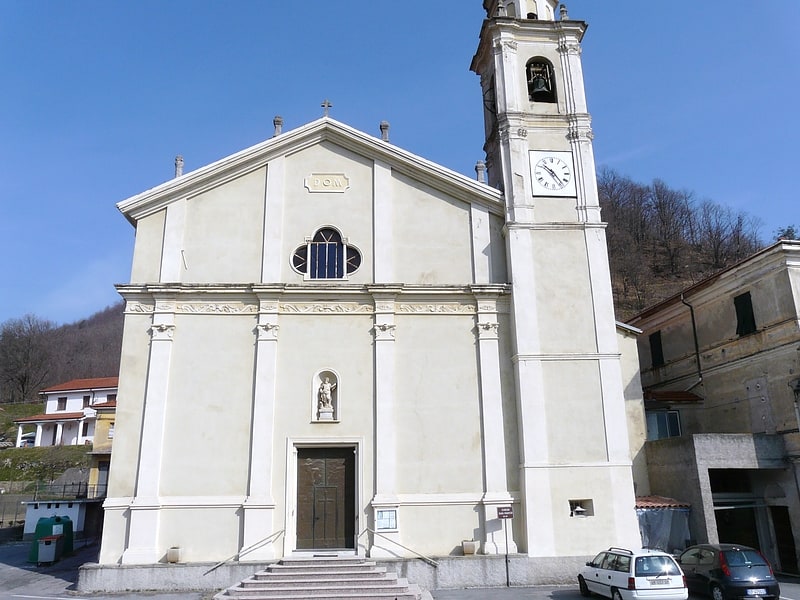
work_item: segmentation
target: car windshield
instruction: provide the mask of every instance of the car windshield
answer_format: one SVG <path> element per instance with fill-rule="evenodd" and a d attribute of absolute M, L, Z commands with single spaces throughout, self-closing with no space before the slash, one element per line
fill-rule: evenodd
<path fill-rule="evenodd" d="M 759 552 L 752 550 L 728 550 L 724 552 L 725 560 L 730 567 L 755 566 L 766 566 L 766 562 Z"/>
<path fill-rule="evenodd" d="M 680 571 L 674 560 L 668 556 L 644 556 L 636 558 L 635 567 L 635 577 L 650 577 L 662 575 L 680 575 Z"/>

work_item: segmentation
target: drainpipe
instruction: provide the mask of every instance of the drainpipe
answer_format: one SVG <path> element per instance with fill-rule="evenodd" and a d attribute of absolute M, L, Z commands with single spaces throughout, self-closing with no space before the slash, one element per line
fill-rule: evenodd
<path fill-rule="evenodd" d="M 685 299 L 682 292 L 680 298 L 683 304 L 688 307 L 690 311 L 692 328 L 695 353 L 695 358 L 698 377 L 698 381 L 685 391 L 689 391 L 701 383 L 703 379 L 702 374 L 698 340 L 696 323 L 694 309 Z"/>
<path fill-rule="evenodd" d="M 800 432 L 800 408 L 798 402 L 800 398 L 800 379 L 792 380 L 788 385 L 792 390 L 794 398 L 794 402 L 793 402 L 796 421 L 798 428 L 798 432 Z"/>

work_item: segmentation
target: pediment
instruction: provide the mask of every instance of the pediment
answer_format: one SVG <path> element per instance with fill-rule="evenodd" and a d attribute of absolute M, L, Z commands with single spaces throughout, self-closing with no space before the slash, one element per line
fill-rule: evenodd
<path fill-rule="evenodd" d="M 278 158 L 291 155 L 315 145 L 326 143 L 338 146 L 356 155 L 388 165 L 393 171 L 468 203 L 476 203 L 486 206 L 490 212 L 503 215 L 503 195 L 498 190 L 395 146 L 388 142 L 364 133 L 328 117 L 324 117 L 301 127 L 284 133 L 157 186 L 118 203 L 117 207 L 130 222 L 135 224 L 138 220 L 163 208 L 175 200 L 194 196 L 247 174 Z"/>

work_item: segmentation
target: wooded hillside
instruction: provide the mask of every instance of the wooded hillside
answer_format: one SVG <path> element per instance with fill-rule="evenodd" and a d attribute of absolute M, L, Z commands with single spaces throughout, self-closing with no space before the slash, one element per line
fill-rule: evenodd
<path fill-rule="evenodd" d="M 51 322 L 32 315 L 26 315 L 21 318 L 8 320 L 0 325 L 0 403 L 38 402 L 38 392 L 48 386 L 78 378 L 117 376 L 119 369 L 124 304 L 120 302 L 81 321 L 57 327 Z"/>
<path fill-rule="evenodd" d="M 664 181 L 656 180 L 649 184 L 640 184 L 611 170 L 604 170 L 598 174 L 598 187 L 603 220 L 607 222 L 607 238 L 615 306 L 617 318 L 624 321 L 646 308 L 713 274 L 749 256 L 765 245 L 759 234 L 761 223 L 758 218 L 743 212 L 736 212 L 711 200 L 697 200 L 691 192 L 670 188 Z M 794 234 L 794 227 L 786 228 Z"/>

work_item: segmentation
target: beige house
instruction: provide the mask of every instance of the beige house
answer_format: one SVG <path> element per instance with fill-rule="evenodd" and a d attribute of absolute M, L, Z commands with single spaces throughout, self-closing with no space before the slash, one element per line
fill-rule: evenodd
<path fill-rule="evenodd" d="M 800 445 L 798 401 L 800 397 L 800 241 L 780 241 L 749 258 L 693 286 L 637 316 L 631 322 L 642 330 L 639 347 L 647 412 L 648 440 L 646 449 L 653 492 L 691 502 L 691 531 L 697 541 L 748 543 L 761 549 L 781 572 L 798 573 L 798 548 L 800 544 L 800 505 L 797 486 Z"/>
<path fill-rule="evenodd" d="M 91 452 L 91 462 L 88 482 L 90 495 L 96 497 L 106 497 L 111 454 L 115 428 L 116 412 L 116 400 L 114 399 L 94 406 L 96 412 L 94 442 Z"/>
<path fill-rule="evenodd" d="M 117 205 L 137 231 L 130 283 L 117 287 L 126 302 L 118 407 L 100 560 L 104 569 L 179 560 L 188 563 L 265 561 L 308 554 L 354 554 L 381 559 L 463 556 L 464 540 L 476 540 L 487 584 L 505 564 L 500 555 L 515 555 L 514 583 L 573 580 L 576 567 L 602 547 L 640 544 L 635 511 L 634 470 L 640 493 L 649 493 L 643 458 L 644 421 L 634 343 L 637 330 L 615 323 L 604 231 L 597 196 L 590 127 L 579 54 L 586 23 L 556 16 L 554 0 L 485 1 L 486 15 L 472 69 L 480 78 L 486 122 L 486 163 L 478 164 L 476 181 L 391 145 L 386 124 L 376 138 L 327 116 L 285 133 L 278 125 L 271 139 L 141 193 Z M 464 583 L 447 574 L 453 563 L 440 563 L 439 585 Z"/>

